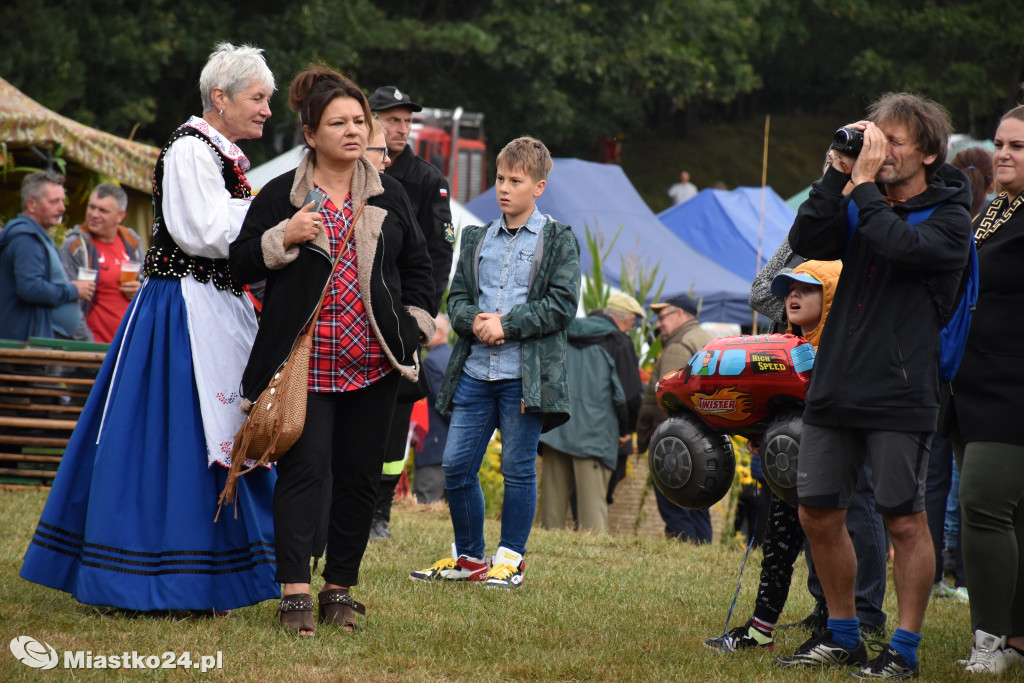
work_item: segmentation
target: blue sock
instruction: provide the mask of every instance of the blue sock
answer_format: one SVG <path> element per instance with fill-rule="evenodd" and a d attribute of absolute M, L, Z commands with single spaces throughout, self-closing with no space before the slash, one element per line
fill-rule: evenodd
<path fill-rule="evenodd" d="M 827 621 L 827 627 L 832 633 L 832 640 L 838 644 L 845 648 L 852 648 L 856 646 L 860 639 L 859 626 L 859 619 L 855 617 L 850 619 L 837 619 L 829 617 Z"/>
<path fill-rule="evenodd" d="M 921 640 L 921 634 L 908 631 L 901 628 L 897 628 L 894 633 L 890 643 L 891 647 L 901 654 L 912 669 L 917 663 L 917 648 Z"/>

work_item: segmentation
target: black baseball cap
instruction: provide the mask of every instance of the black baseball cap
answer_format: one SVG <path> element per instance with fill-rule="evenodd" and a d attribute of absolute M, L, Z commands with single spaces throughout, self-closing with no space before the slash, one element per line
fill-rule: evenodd
<path fill-rule="evenodd" d="M 653 311 L 657 312 L 669 306 L 681 309 L 694 316 L 697 316 L 697 303 L 690 297 L 684 294 L 680 294 L 668 298 L 660 302 L 652 303 L 650 307 Z"/>
<path fill-rule="evenodd" d="M 409 95 L 394 86 L 383 86 L 378 88 L 372 93 L 368 99 L 369 106 L 372 111 L 382 111 L 398 107 L 403 107 L 411 109 L 414 112 L 422 111 L 422 107 L 418 104 L 412 101 Z"/>

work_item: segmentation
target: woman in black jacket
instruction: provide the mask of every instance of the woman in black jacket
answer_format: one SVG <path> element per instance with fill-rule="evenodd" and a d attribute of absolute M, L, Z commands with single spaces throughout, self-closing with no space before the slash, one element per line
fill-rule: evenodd
<path fill-rule="evenodd" d="M 1024 433 L 1019 424 L 1024 405 L 1024 356 L 1019 343 L 1024 335 L 1024 291 L 1020 283 L 1020 270 L 1024 257 L 1024 106 L 1019 106 L 1003 115 L 995 135 L 994 175 L 1001 192 L 974 220 L 979 269 L 979 294 L 963 359 L 953 385 L 954 424 L 953 429 L 954 450 L 961 473 L 960 488 L 963 552 L 975 644 L 965 669 L 973 673 L 999 673 L 1009 666 L 1024 666 Z"/>
<path fill-rule="evenodd" d="M 260 394 L 309 322 L 323 292 L 324 305 L 313 334 L 305 427 L 301 437 L 279 462 L 274 507 L 278 581 L 282 583 L 281 624 L 287 630 L 310 636 L 314 631 L 309 565 L 324 478 L 333 475 L 324 590 L 319 593 L 318 621 L 356 630 L 355 612 L 366 611 L 350 595 L 368 539 L 373 508 L 399 375 L 415 381 L 419 371 L 416 348 L 433 335 L 433 282 L 425 242 L 412 215 L 406 195 L 397 182 L 379 173 L 364 155 L 373 124 L 365 97 L 352 81 L 324 67 L 312 67 L 296 76 L 289 89 L 290 106 L 298 112 L 308 151 L 296 170 L 271 180 L 258 195 L 229 254 L 233 274 L 242 283 L 267 279 L 260 327 L 242 381 L 242 398 L 251 402 Z M 344 251 L 334 272 L 331 266 L 340 249 Z"/>

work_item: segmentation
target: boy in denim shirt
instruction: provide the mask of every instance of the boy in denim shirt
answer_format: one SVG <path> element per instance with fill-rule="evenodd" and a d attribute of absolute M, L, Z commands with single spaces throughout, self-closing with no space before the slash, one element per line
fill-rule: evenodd
<path fill-rule="evenodd" d="M 548 149 L 538 140 L 524 136 L 509 143 L 497 157 L 496 196 L 503 217 L 486 226 L 464 228 L 458 264 L 449 291 L 447 310 L 457 338 L 435 406 L 439 413 L 453 411 L 442 463 L 455 539 L 452 556 L 409 575 L 412 580 L 480 581 L 494 587 L 516 588 L 522 585 L 525 568 L 523 557 L 537 506 L 536 463 L 539 434 L 569 420 L 569 397 L 564 368 L 568 324 L 576 316 L 580 287 L 579 245 L 570 227 L 542 215 L 536 208 L 536 199 L 543 193 L 552 163 Z M 501 537 L 491 565 L 485 559 L 484 521 L 485 507 L 478 471 L 494 428 L 501 429 L 504 487 Z"/>

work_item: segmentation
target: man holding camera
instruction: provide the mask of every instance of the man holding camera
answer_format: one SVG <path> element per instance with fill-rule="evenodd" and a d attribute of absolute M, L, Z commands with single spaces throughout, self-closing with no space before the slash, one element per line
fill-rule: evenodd
<path fill-rule="evenodd" d="M 843 259 L 843 269 L 821 341 L 806 402 L 798 479 L 800 513 L 829 608 L 828 628 L 776 663 L 782 667 L 858 666 L 854 678 L 899 680 L 918 676 L 917 648 L 934 572 L 934 557 L 924 511 L 924 490 L 930 444 L 939 411 L 938 372 L 939 334 L 953 308 L 972 238 L 969 183 L 962 173 L 944 162 L 951 125 L 945 109 L 930 100 L 904 93 L 890 93 L 871 105 L 868 118 L 839 132 L 829 153 L 831 165 L 801 206 L 788 238 L 795 253 L 818 260 Z M 865 458 L 870 461 L 877 509 L 886 521 L 895 554 L 894 580 L 898 598 L 898 628 L 880 655 L 868 663 L 856 616 L 854 592 L 857 561 L 845 523 L 846 508 Z M 855 186 L 846 198 L 842 191 L 848 181 Z"/>

